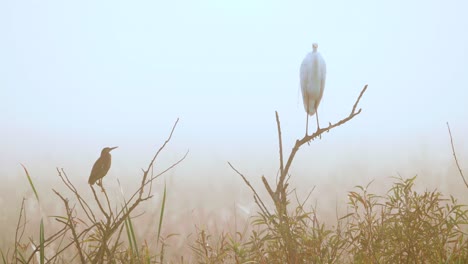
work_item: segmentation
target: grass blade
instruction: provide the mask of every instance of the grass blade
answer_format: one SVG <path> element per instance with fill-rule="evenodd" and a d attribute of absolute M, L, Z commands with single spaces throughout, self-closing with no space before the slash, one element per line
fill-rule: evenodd
<path fill-rule="evenodd" d="M 134 231 L 133 226 L 130 215 L 128 215 L 128 216 L 125 220 L 125 226 L 132 254 L 135 252 L 139 260 L 140 257 L 139 256 L 138 245 L 136 239 L 136 237 Z M 128 211 L 127 207 L 125 207 L 125 213 L 129 212 Z"/>
<path fill-rule="evenodd" d="M 0 250 L 0 251 L 2 258 L 3 264 L 4 264 L 8 263 L 6 261 L 6 259 L 4 255 L 2 250 Z"/>
<path fill-rule="evenodd" d="M 128 224 L 130 232 L 131 238 L 132 238 L 133 246 L 135 250 L 136 256 L 137 254 L 138 259 L 140 259 L 139 254 L 138 247 L 135 234 L 134 231 L 133 226 L 130 215 L 128 217 Z"/>
<path fill-rule="evenodd" d="M 125 219 L 124 222 L 125 223 L 125 227 L 127 234 L 130 247 L 130 252 L 133 254 L 134 251 L 133 246 L 132 240 L 129 227 L 128 223 L 128 219 Z"/>
<path fill-rule="evenodd" d="M 40 251 L 40 262 L 41 264 L 45 263 L 44 246 L 44 228 L 43 219 L 41 219 L 40 226 L 40 245 L 39 243 Z"/>
<path fill-rule="evenodd" d="M 39 201 L 39 199 L 38 194 L 34 185 L 31 178 L 29 173 L 28 172 L 26 168 L 22 163 L 21 165 L 23 168 L 25 172 L 29 182 L 33 190 L 37 200 Z"/>
<path fill-rule="evenodd" d="M 20 258 L 21 259 L 16 259 L 16 261 L 20 261 L 22 263 L 27 263 L 27 261 L 26 260 L 21 252 L 18 252 L 18 254 Z"/>
<path fill-rule="evenodd" d="M 166 183 L 165 181 L 163 196 L 162 202 L 161 209 L 160 217 L 158 226 L 157 241 L 157 248 L 158 246 L 159 241 L 160 237 L 160 234 L 162 227 L 164 212 L 165 208 L 166 196 Z"/>

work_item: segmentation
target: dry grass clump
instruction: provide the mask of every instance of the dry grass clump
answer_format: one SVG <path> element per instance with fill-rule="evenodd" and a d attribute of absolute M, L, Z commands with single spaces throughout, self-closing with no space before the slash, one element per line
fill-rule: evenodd
<path fill-rule="evenodd" d="M 287 245 L 282 239 L 283 230 L 278 229 L 278 214 L 275 211 L 269 218 L 261 213 L 253 219 L 252 224 L 257 228 L 246 237 L 242 234 L 225 234 L 213 238 L 203 230 L 198 232 L 198 239 L 192 247 L 198 263 L 468 263 L 468 244 L 467 235 L 468 213 L 465 205 L 459 205 L 453 197 L 445 198 L 437 190 L 417 193 L 413 188 L 416 177 L 407 179 L 396 178 L 395 182 L 385 195 L 370 194 L 368 187 L 357 186 L 355 191 L 349 192 L 348 199 L 350 213 L 339 218 L 335 226 L 331 226 L 330 223 L 320 221 L 315 210 L 306 210 L 301 203 L 288 213 L 287 220 L 289 224 L 290 243 L 295 245 L 295 260 L 289 260 Z M 234 242 L 233 235 L 237 236 L 238 240 Z"/>
<path fill-rule="evenodd" d="M 352 258 L 354 262 L 363 263 L 464 263 L 468 260 L 468 247 L 466 235 L 462 230 L 466 229 L 468 218 L 466 206 L 459 205 L 453 197 L 446 198 L 436 190 L 419 193 L 413 190 L 415 177 L 409 179 L 397 178 L 391 189 L 382 197 L 368 192 L 367 188 L 358 186 L 358 192 L 349 192 L 349 202 L 352 212 L 344 218 L 349 221 L 346 236 L 349 241 L 348 253 Z"/>
<path fill-rule="evenodd" d="M 104 189 L 96 191 L 91 185 L 94 200 L 85 200 L 63 170 L 58 170 L 58 174 L 70 193 L 64 194 L 54 190 L 58 202 L 63 203 L 64 214 L 53 218 L 59 227 L 58 231 L 46 232 L 54 229 L 41 221 L 37 234 L 24 239 L 24 231 L 28 223 L 23 199 L 16 230 L 15 243 L 12 249 L 0 253 L 4 263 L 222 263 L 468 263 L 468 243 L 467 234 L 468 214 L 466 206 L 458 204 L 454 196 L 446 197 L 436 190 L 419 192 L 414 190 L 415 177 L 407 179 L 399 177 L 385 194 L 370 193 L 369 186 L 358 186 L 348 193 L 348 214 L 338 217 L 334 223 L 321 220 L 315 208 L 306 206 L 308 198 L 301 202 L 288 182 L 291 176 L 289 172 L 296 154 L 301 147 L 337 127 L 351 120 L 362 111 L 356 107 L 368 87 L 365 86 L 353 106 L 349 116 L 322 129 L 318 128 L 314 133 L 297 140 L 287 159 L 283 154 L 280 120 L 276 112 L 279 146 L 279 177 L 273 185 L 263 176 L 262 181 L 268 195 L 262 198 L 245 176 L 230 163 L 230 167 L 239 175 L 251 190 L 259 212 L 251 220 L 250 225 L 241 232 L 213 234 L 203 228 L 197 228 L 192 237 L 194 241 L 187 244 L 192 253 L 189 257 L 176 254 L 168 256 L 165 251 L 170 247 L 172 234 L 164 237 L 160 235 L 163 226 L 166 191 L 164 187 L 161 209 L 158 219 L 151 221 L 157 223 L 156 246 L 138 240 L 132 218 L 136 208 L 153 197 L 152 190 L 153 181 L 183 161 L 187 154 L 168 168 L 157 174 L 152 173 L 154 162 L 171 138 L 176 126 L 176 122 L 167 140 L 156 153 L 142 176 L 139 188 L 128 198 L 122 194 L 123 202 L 113 201 Z M 39 203 L 39 196 L 25 167 L 24 170 Z M 92 201 L 96 206 L 89 206 Z M 462 179 L 466 182 L 461 170 Z"/>

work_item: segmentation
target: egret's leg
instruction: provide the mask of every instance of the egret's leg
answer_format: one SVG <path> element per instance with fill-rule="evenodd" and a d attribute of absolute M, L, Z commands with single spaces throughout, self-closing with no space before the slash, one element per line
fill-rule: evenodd
<path fill-rule="evenodd" d="M 317 124 L 317 131 L 320 129 L 319 124 L 318 113 L 317 108 L 316 106 L 315 112 Z"/>
<path fill-rule="evenodd" d="M 309 113 L 308 115 L 309 105 L 309 101 L 307 97 L 307 103 L 306 118 L 306 136 L 308 136 L 308 119 Z"/>
<path fill-rule="evenodd" d="M 316 106 L 315 110 L 316 108 L 315 112 L 317 123 L 317 133 L 320 129 L 319 122 L 318 114 L 318 110 Z M 321 138 L 321 133 L 319 136 L 320 140 Z"/>

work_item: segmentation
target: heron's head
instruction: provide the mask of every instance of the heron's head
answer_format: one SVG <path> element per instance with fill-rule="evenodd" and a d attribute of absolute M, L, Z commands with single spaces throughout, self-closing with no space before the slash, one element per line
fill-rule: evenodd
<path fill-rule="evenodd" d="M 117 146 L 115 147 L 107 147 L 103 148 L 102 153 L 101 151 L 101 155 L 106 154 L 107 154 L 114 149 L 118 148 Z"/>
<path fill-rule="evenodd" d="M 314 52 L 316 52 L 318 47 L 318 44 L 317 43 L 313 43 L 312 46 Z"/>

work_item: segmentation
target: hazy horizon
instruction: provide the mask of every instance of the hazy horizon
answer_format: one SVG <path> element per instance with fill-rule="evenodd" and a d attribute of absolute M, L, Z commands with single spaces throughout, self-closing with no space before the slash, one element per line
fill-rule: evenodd
<path fill-rule="evenodd" d="M 181 118 L 172 140 L 158 164 L 162 167 L 175 161 L 190 149 L 189 157 L 167 177 L 175 190 L 191 190 L 203 199 L 206 189 L 219 190 L 218 196 L 226 195 L 226 204 L 252 196 L 241 180 L 226 164 L 229 160 L 261 189 L 261 175 L 274 182 L 278 166 L 277 133 L 274 113 L 278 110 L 282 125 L 285 154 L 289 153 L 295 140 L 305 134 L 305 115 L 299 92 L 299 65 L 315 41 L 327 64 L 327 80 L 323 99 L 319 109 L 322 127 L 348 115 L 356 98 L 366 83 L 369 87 L 360 104 L 363 112 L 350 122 L 334 130 L 300 151 L 291 170 L 292 180 L 300 192 L 307 192 L 317 185 L 317 195 L 328 194 L 332 204 L 337 194 L 376 179 L 378 187 L 400 173 L 405 178 L 418 174 L 423 187 L 458 193 L 465 190 L 454 168 L 446 125 L 450 123 L 462 168 L 468 168 L 467 122 L 468 68 L 467 3 L 460 1 L 394 1 L 390 3 L 367 1 L 314 3 L 310 1 L 241 1 L 229 2 L 207 1 L 142 1 L 138 2 L 88 1 L 73 2 L 47 1 L 35 2 L 5 1 L 0 3 L 0 121 L 3 127 L 0 131 L 0 176 L 10 182 L 25 181 L 20 163 L 25 164 L 36 181 L 56 181 L 56 167 L 64 168 L 76 182 L 86 184 L 91 167 L 104 146 L 120 146 L 113 153 L 113 165 L 104 183 L 115 185 L 116 177 L 127 182 L 139 176 L 157 148 L 163 143 L 176 119 Z M 25 183 L 16 190 L 28 190 L 29 186 Z M 230 196 L 222 191 L 230 188 L 234 191 Z"/>

